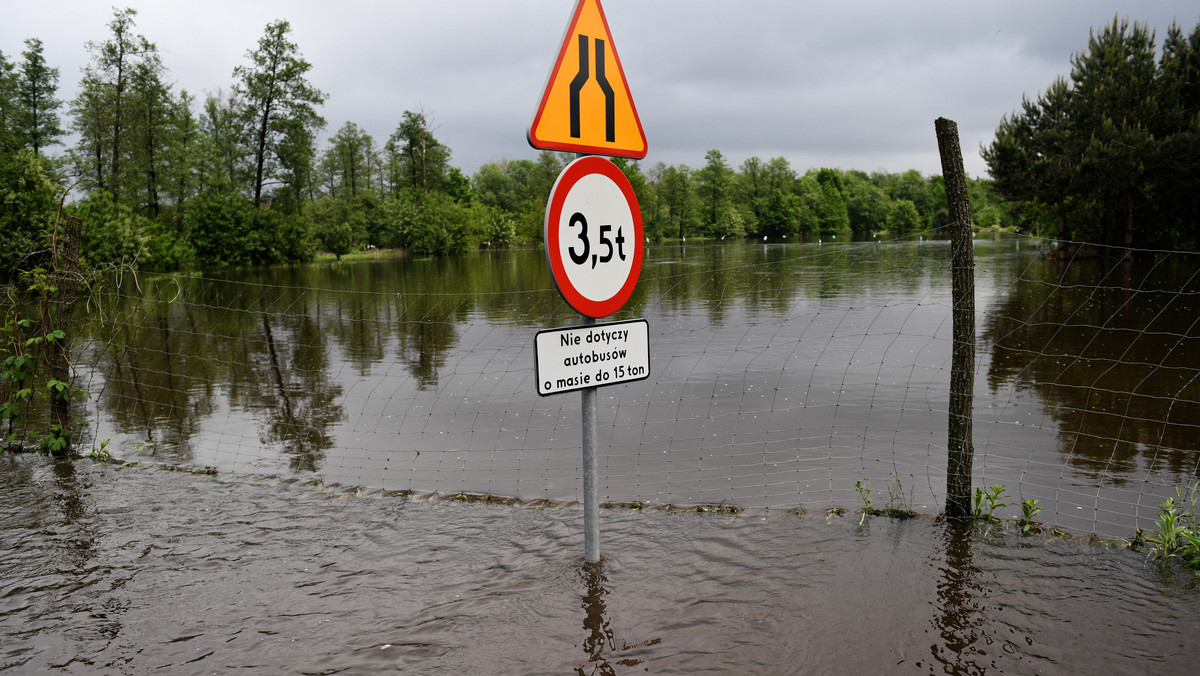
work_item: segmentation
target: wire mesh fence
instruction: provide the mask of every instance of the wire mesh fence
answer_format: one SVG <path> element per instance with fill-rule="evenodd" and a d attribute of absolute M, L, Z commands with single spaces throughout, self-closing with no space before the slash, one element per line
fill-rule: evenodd
<path fill-rule="evenodd" d="M 93 394 L 86 412 L 89 434 L 122 458 L 217 468 L 222 472 L 308 476 L 369 489 L 467 493 L 573 502 L 581 491 L 579 394 L 537 396 L 532 339 L 538 330 L 579 323 L 556 291 L 540 251 L 507 251 L 436 260 L 405 258 L 190 276 L 128 276 L 92 298 L 76 364 L 82 386 Z M 951 343 L 948 242 L 919 238 L 908 242 L 715 243 L 648 246 L 638 291 L 616 319 L 646 318 L 650 326 L 651 375 L 645 380 L 599 390 L 600 494 L 604 502 L 814 509 L 862 506 L 863 489 L 879 507 L 890 501 L 931 515 L 940 512 L 945 496 L 947 409 Z M 1200 284 L 1196 254 L 1181 252 L 1109 252 L 1096 247 L 1059 248 L 1036 239 L 976 239 L 977 369 L 974 411 L 975 486 L 1006 485 L 1005 517 L 1020 516 L 1019 499 L 1037 499 L 1045 522 L 1069 530 L 1124 536 L 1150 523 L 1161 500 L 1200 469 Z"/>

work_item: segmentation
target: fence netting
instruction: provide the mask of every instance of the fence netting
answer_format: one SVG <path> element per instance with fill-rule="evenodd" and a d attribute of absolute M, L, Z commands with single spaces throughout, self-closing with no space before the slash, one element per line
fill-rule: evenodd
<path fill-rule="evenodd" d="M 94 290 L 76 357 L 79 385 L 91 393 L 85 415 L 89 436 L 123 459 L 202 467 L 246 475 L 298 476 L 371 490 L 477 494 L 570 502 L 582 495 L 579 393 L 541 397 L 535 392 L 533 343 L 536 331 L 580 322 L 557 293 L 541 251 L 484 252 L 458 258 L 431 260 L 405 258 L 199 275 L 125 275 Z M 886 242 L 708 242 L 648 246 L 637 292 L 615 319 L 646 318 L 650 326 L 651 373 L 649 379 L 599 389 L 600 494 L 603 502 L 813 510 L 862 507 L 864 490 L 877 507 L 896 506 L 936 515 L 944 504 L 951 319 L 948 241 L 922 238 Z M 1148 525 L 1176 485 L 1197 479 L 1200 454 L 1200 261 L 1194 253 L 1132 251 L 988 234 L 976 240 L 977 352 L 974 411 L 975 486 L 1006 485 L 1005 518 L 1019 517 L 1020 499 L 1038 499 L 1042 521 L 1069 530 L 1121 536 Z"/>

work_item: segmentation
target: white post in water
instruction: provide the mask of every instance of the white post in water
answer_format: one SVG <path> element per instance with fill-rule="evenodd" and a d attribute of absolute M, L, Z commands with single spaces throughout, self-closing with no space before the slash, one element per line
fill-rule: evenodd
<path fill-rule="evenodd" d="M 584 511 L 585 557 L 586 563 L 595 563 L 600 561 L 599 491 L 598 486 L 599 466 L 597 448 L 597 415 L 598 407 L 597 386 L 581 389 L 582 443 Z M 590 326 L 596 323 L 596 319 L 581 314 L 581 326 Z"/>

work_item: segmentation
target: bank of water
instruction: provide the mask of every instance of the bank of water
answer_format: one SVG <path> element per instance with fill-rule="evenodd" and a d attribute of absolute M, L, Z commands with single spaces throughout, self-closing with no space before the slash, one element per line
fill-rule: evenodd
<path fill-rule="evenodd" d="M 488 505 L 406 498 L 248 476 L 211 476 L 118 467 L 85 460 L 57 464 L 43 458 L 0 456 L 0 670 L 16 673 L 388 673 L 914 673 L 1028 674 L 1039 673 L 1192 673 L 1200 656 L 1200 585 L 1191 573 L 1160 565 L 1139 552 L 1074 540 L 913 520 L 806 514 L 751 509 L 739 515 L 606 510 L 602 514 L 603 565 L 596 571 L 582 566 L 582 510 Z"/>

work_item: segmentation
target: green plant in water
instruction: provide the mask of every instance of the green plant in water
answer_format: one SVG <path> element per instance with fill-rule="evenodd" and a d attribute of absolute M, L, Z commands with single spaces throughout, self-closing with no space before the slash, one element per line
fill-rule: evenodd
<path fill-rule="evenodd" d="M 864 504 L 864 508 L 861 512 L 860 523 L 860 527 L 865 521 L 865 517 L 873 511 L 873 503 L 871 497 L 872 490 L 868 487 L 864 485 L 863 480 L 861 479 L 855 481 L 855 489 Z"/>
<path fill-rule="evenodd" d="M 113 462 L 114 459 L 112 453 L 107 448 L 111 440 L 107 440 L 102 441 L 99 448 L 94 448 L 88 453 L 88 457 L 100 462 Z"/>
<path fill-rule="evenodd" d="M 1200 569 L 1200 523 L 1196 511 L 1197 502 L 1200 501 L 1200 482 L 1195 482 L 1185 491 L 1183 487 L 1176 487 L 1176 496 L 1161 503 L 1158 517 L 1153 534 L 1146 537 L 1146 541 L 1154 545 L 1153 555 L 1160 560 L 1177 559 L 1186 567 L 1193 569 Z"/>
<path fill-rule="evenodd" d="M 911 488 L 906 496 L 897 474 L 892 472 L 887 488 L 888 492 L 887 511 L 890 516 L 905 518 L 915 516 L 912 506 L 915 489 Z"/>
<path fill-rule="evenodd" d="M 0 326 L 0 450 L 16 451 L 30 447 L 36 452 L 58 455 L 68 452 L 71 442 L 70 424 L 65 415 L 71 401 L 88 394 L 64 379 L 65 359 L 68 337 L 64 330 L 50 327 L 55 313 L 48 299 L 58 292 L 50 274 L 43 267 L 19 273 L 25 292 L 19 295 L 16 286 L 6 288 L 6 298 L 0 308 L 3 322 Z M 40 297 L 34 317 L 22 316 L 22 309 L 30 306 L 30 299 Z M 47 427 L 43 433 L 31 428 L 31 421 L 46 420 Z M 42 415 L 39 401 L 48 401 L 49 415 Z"/>
<path fill-rule="evenodd" d="M 991 522 L 995 520 L 994 513 L 999 509 L 1006 507 L 1006 503 L 1000 502 L 1001 498 L 1005 491 L 1005 485 L 997 484 L 990 489 L 976 488 L 974 495 L 974 505 L 972 515 L 976 520 Z"/>
<path fill-rule="evenodd" d="M 1041 507 L 1037 506 L 1038 500 L 1034 499 L 1022 499 L 1022 518 L 1020 522 L 1021 532 L 1026 534 L 1037 529 L 1037 525 L 1032 519 L 1043 510 Z"/>

